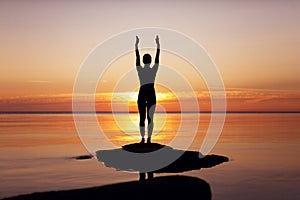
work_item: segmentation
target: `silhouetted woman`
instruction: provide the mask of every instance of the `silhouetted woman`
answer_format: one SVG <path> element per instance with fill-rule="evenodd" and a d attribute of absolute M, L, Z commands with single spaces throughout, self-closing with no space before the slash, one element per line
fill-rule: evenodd
<path fill-rule="evenodd" d="M 142 67 L 140 63 L 140 57 L 138 48 L 139 40 L 138 36 L 136 36 L 135 50 L 136 54 L 136 67 L 140 83 L 140 87 L 138 97 L 138 106 L 140 117 L 139 125 L 140 129 L 140 133 L 142 138 L 141 143 L 145 143 L 145 120 L 147 114 L 148 128 L 148 134 L 147 143 L 151 143 L 151 138 L 153 130 L 153 118 L 155 110 L 156 104 L 156 96 L 154 86 L 155 79 L 156 75 L 159 65 L 159 59 L 160 49 L 159 38 L 157 35 L 155 40 L 157 45 L 157 48 L 155 60 L 155 64 L 150 68 L 151 61 L 151 57 L 148 53 L 143 55 L 143 60 L 144 66 Z"/>

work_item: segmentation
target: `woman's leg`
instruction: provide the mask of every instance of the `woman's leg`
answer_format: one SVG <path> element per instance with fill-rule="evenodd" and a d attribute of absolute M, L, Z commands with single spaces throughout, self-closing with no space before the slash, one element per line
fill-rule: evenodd
<path fill-rule="evenodd" d="M 145 132 L 145 127 L 146 111 L 146 103 L 143 98 L 140 97 L 140 93 L 139 95 L 138 102 L 138 107 L 140 119 L 139 124 L 140 132 L 141 138 L 142 136 L 142 141 L 140 142 L 144 142 Z"/>
<path fill-rule="evenodd" d="M 147 104 L 147 112 L 148 128 L 148 140 L 147 142 L 151 143 L 151 137 L 153 132 L 154 122 L 154 115 L 156 107 L 156 100 L 155 91 L 153 91 L 153 95 L 152 93 L 151 98 L 148 99 Z"/>
<path fill-rule="evenodd" d="M 156 106 L 156 104 L 147 104 L 147 112 L 148 128 L 148 133 L 149 143 L 151 138 L 153 132 L 154 122 L 154 114 Z"/>

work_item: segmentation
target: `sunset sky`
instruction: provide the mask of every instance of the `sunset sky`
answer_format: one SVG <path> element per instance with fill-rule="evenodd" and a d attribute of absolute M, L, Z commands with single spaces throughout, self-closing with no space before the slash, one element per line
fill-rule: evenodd
<path fill-rule="evenodd" d="M 192 38 L 204 47 L 218 67 L 223 79 L 227 95 L 227 111 L 300 111 L 300 28 L 299 24 L 300 14 L 300 1 L 295 0 L 279 1 L 231 1 L 170 1 L 140 1 L 136 0 L 122 1 L 66 1 L 5 0 L 0 2 L 0 58 L 0 112 L 17 111 L 71 111 L 72 92 L 76 74 L 84 60 L 92 49 L 110 37 L 126 30 L 147 27 L 158 27 L 176 30 Z M 123 65 L 125 70 L 134 67 L 135 57 L 133 52 L 115 60 L 111 67 L 100 80 L 111 80 L 97 89 L 96 107 L 97 111 L 110 111 L 111 91 L 123 72 L 116 67 Z M 208 91 L 200 76 L 195 78 L 191 77 L 192 73 L 186 73 L 198 99 L 202 111 L 210 111 L 210 100 Z M 168 111 L 180 111 L 175 94 L 171 93 L 167 88 L 157 85 L 158 103 Z M 138 82 L 134 79 L 135 89 L 118 93 L 120 100 L 116 104 L 123 104 L 128 107 L 130 111 L 136 111 L 136 103 Z M 189 67 L 187 63 L 165 52 L 161 53 L 161 61 L 184 72 L 180 67 Z M 183 95 L 188 101 L 189 95 L 180 90 L 177 95 Z M 126 44 L 134 49 L 134 38 Z M 168 42 L 167 38 L 161 38 L 161 46 Z M 158 72 L 158 76 L 162 78 L 168 74 Z M 176 84 L 176 80 L 171 79 L 170 84 Z M 155 44 L 153 35 L 153 47 Z"/>

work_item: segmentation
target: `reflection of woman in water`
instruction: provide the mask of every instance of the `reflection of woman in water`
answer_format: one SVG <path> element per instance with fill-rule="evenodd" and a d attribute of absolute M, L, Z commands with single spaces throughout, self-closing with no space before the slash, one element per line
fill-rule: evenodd
<path fill-rule="evenodd" d="M 155 110 L 156 104 L 156 98 L 154 86 L 154 82 L 159 65 L 159 59 L 160 49 L 159 38 L 160 37 L 156 36 L 157 52 L 156 50 L 155 64 L 150 68 L 151 61 L 151 57 L 148 53 L 143 55 L 143 59 L 144 67 L 141 66 L 140 61 L 140 57 L 138 48 L 139 40 L 138 36 L 136 36 L 135 50 L 136 54 L 136 67 L 140 83 L 140 88 L 137 102 L 140 116 L 140 121 L 139 123 L 141 138 L 142 136 L 141 143 L 145 143 L 145 123 L 146 115 L 147 113 L 148 129 L 148 134 L 147 143 L 151 143 L 151 138 L 153 130 L 153 118 Z"/>

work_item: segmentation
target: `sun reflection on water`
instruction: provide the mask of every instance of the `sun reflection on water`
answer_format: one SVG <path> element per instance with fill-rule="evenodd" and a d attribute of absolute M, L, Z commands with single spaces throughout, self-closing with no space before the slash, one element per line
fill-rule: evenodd
<path fill-rule="evenodd" d="M 107 137 L 111 142 L 117 146 L 121 146 L 130 143 L 139 142 L 140 138 L 139 127 L 139 113 L 132 113 L 130 114 L 116 114 L 115 116 L 109 115 L 99 115 L 98 118 L 99 123 L 102 129 L 105 133 Z M 154 120 L 154 129 L 152 137 L 154 142 L 157 142 L 167 144 L 175 137 L 178 129 L 179 129 L 180 123 L 178 123 L 178 119 L 180 122 L 180 115 L 176 115 L 163 113 L 156 113 Z"/>

